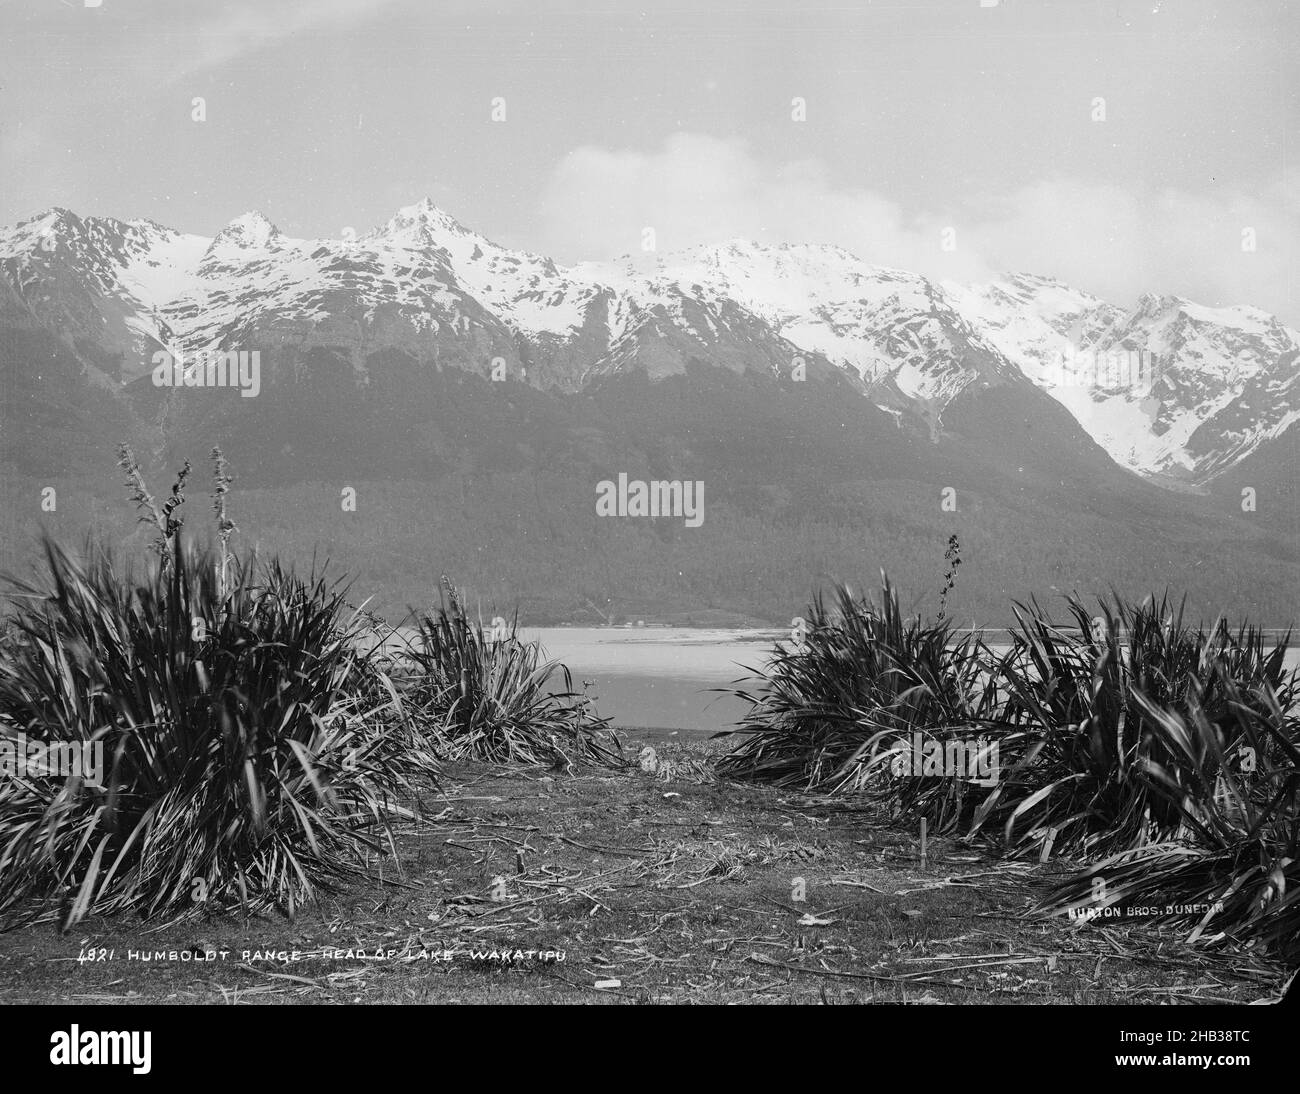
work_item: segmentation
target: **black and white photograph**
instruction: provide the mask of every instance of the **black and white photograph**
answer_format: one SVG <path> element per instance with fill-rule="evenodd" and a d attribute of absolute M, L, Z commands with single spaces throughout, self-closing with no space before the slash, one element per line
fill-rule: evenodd
<path fill-rule="evenodd" d="M 377 1006 L 867 1005 L 887 1042 L 1017 1029 L 1064 1079 L 1199 1072 L 1217 1085 L 1269 1081 L 1300 962 L 1300 5 L 1270 0 L 1 0 L 0 42 L 0 1003 L 35 1031 L 18 1053 L 41 1073 L 96 1066 L 137 1079 L 190 1072 L 177 1006 L 212 1006 L 220 1029 L 258 1034 L 252 1006 L 333 1007 L 316 1037 L 364 1036 Z M 1051 1046 L 1065 1025 L 1081 1031 L 1073 1063 Z"/>

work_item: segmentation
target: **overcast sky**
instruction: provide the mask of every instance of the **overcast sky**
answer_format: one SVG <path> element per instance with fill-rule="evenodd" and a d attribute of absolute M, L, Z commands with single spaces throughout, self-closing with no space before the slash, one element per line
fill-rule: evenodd
<path fill-rule="evenodd" d="M 211 234 L 240 213 L 258 208 L 290 235 L 327 236 L 368 229 L 424 195 L 485 236 L 567 261 L 610 258 L 639 248 L 642 227 L 654 226 L 660 251 L 733 237 L 838 243 L 871 261 L 969 281 L 1012 269 L 1054 275 L 1128 307 L 1142 291 L 1177 293 L 1208 304 L 1256 303 L 1300 325 L 1294 268 L 1300 240 L 1300 142 L 1300 4 L 1246 0 L 847 0 L 843 3 L 583 2 L 460 3 L 453 0 L 107 0 L 3 0 L 0 12 L 0 222 L 9 223 L 54 205 Z M 206 121 L 192 120 L 194 97 L 205 99 Z M 794 98 L 806 101 L 806 121 L 792 120 Z M 505 99 L 505 121 L 492 121 L 493 99 Z M 955 228 L 956 251 L 940 247 L 946 227 Z M 1245 228 L 1255 230 L 1257 250 L 1241 249 Z"/>

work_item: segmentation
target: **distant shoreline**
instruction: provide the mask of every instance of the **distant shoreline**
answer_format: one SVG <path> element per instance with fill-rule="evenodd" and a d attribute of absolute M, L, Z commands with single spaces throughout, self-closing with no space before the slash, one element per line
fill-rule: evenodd
<path fill-rule="evenodd" d="M 605 624 L 571 623 L 536 625 L 520 625 L 519 631 L 536 632 L 562 630 L 598 632 L 602 634 L 637 634 L 650 631 L 693 632 L 700 634 L 728 634 L 745 636 L 736 640 L 746 642 L 781 641 L 787 636 L 788 628 L 777 627 L 696 625 L 646 622 L 638 625 L 628 624 Z M 1010 644 L 1011 629 L 999 627 L 977 628 L 954 628 L 953 635 L 958 638 L 976 635 L 995 645 Z M 1295 628 L 1277 627 L 1258 628 L 1267 642 L 1274 643 L 1288 635 L 1287 649 L 1300 648 L 1300 625 Z M 1078 628 L 1062 626 L 1061 630 L 1067 633 L 1077 632 Z"/>

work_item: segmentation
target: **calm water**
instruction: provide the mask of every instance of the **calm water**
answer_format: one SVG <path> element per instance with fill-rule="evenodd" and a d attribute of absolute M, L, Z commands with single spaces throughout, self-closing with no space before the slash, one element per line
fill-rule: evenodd
<path fill-rule="evenodd" d="M 672 729 L 714 732 L 733 727 L 748 708 L 743 701 L 708 690 L 725 686 L 748 674 L 746 667 L 761 667 L 780 632 L 761 630 L 723 630 L 659 627 L 619 628 L 556 627 L 519 630 L 521 638 L 540 641 L 549 657 L 563 661 L 572 671 L 575 690 L 589 680 L 599 711 L 622 727 L 663 727 Z"/>
<path fill-rule="evenodd" d="M 672 628 L 666 627 L 614 628 L 559 627 L 520 629 L 521 638 L 541 641 L 548 655 L 569 665 L 576 690 L 589 680 L 599 711 L 622 727 L 662 727 L 679 730 L 714 732 L 733 727 L 747 709 L 745 702 L 709 690 L 727 685 L 748 673 L 741 666 L 756 668 L 762 665 L 774 642 L 789 636 L 779 631 Z M 1290 667 L 1300 666 L 1300 648 L 1289 649 L 1287 662 Z"/>

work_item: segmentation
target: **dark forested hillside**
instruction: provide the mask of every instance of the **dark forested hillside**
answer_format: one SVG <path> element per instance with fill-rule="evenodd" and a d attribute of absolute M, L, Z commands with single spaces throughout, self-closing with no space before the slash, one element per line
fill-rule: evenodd
<path fill-rule="evenodd" d="M 579 395 L 543 392 L 518 382 L 496 383 L 456 369 L 423 369 L 395 359 L 379 381 L 362 390 L 317 364 L 310 383 L 267 384 L 258 399 L 241 400 L 235 391 L 164 392 L 145 381 L 99 399 L 105 411 L 81 443 L 57 448 L 45 463 L 8 459 L 4 561 L 10 571 L 29 565 L 34 535 L 42 524 L 72 535 L 97 526 L 116 541 L 137 534 L 109 437 L 116 429 L 140 446 L 155 491 L 164 491 L 184 457 L 197 465 L 186 507 L 192 531 L 207 534 L 207 453 L 220 444 L 237 474 L 232 508 L 243 538 L 306 564 L 314 554 L 357 576 L 356 592 L 389 615 L 428 600 L 445 572 L 494 610 L 519 609 L 524 622 L 790 620 L 814 587 L 835 577 L 866 581 L 885 568 L 925 611 L 935 607 L 949 534 L 959 535 L 964 563 L 949 605 L 962 622 L 1005 624 L 1012 598 L 1117 589 L 1133 596 L 1164 587 L 1195 590 L 1191 609 L 1208 615 L 1222 609 L 1276 626 L 1294 619 L 1300 561 L 1284 531 L 1227 511 L 1213 499 L 1164 491 L 1118 468 L 1064 416 L 1054 424 L 1019 412 L 1015 387 L 972 390 L 949 408 L 938 443 L 872 404 L 853 384 L 832 373 L 800 383 L 694 363 L 685 374 L 653 381 L 636 372 L 604 378 Z M 596 484 L 622 474 L 639 479 L 703 482 L 703 522 L 691 528 L 679 517 L 597 516 Z M 31 402 L 6 407 L 6 429 L 40 430 Z M 46 486 L 56 488 L 55 510 L 41 508 Z"/>

